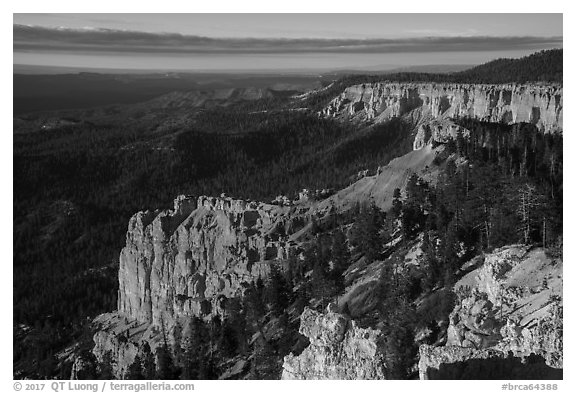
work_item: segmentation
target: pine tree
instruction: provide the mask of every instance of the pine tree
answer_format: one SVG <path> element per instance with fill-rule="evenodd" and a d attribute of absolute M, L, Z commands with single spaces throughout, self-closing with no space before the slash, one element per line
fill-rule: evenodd
<path fill-rule="evenodd" d="M 386 365 L 386 374 L 389 379 L 408 379 L 409 371 L 417 352 L 417 347 L 414 343 L 414 322 L 416 318 L 416 312 L 414 307 L 408 299 L 407 280 L 403 273 L 399 272 L 394 262 L 390 261 L 383 266 L 378 285 L 378 303 L 379 318 L 382 326 L 385 349 L 384 353 Z"/>
<path fill-rule="evenodd" d="M 208 344 L 209 340 L 207 330 L 203 321 L 196 317 L 190 319 L 185 327 L 185 335 L 182 344 L 183 357 L 181 378 L 185 380 L 208 379 L 205 374 L 205 366 L 208 359 L 207 353 L 209 350 Z"/>
<path fill-rule="evenodd" d="M 442 270 L 436 255 L 436 248 L 434 242 L 431 240 L 429 231 L 425 231 L 423 235 L 422 246 L 422 263 L 425 272 L 423 284 L 425 289 L 429 291 L 433 290 L 437 284 L 441 284 L 442 280 L 441 274 Z"/>
<path fill-rule="evenodd" d="M 399 298 L 394 308 L 388 313 L 386 318 L 383 322 L 384 342 L 385 348 L 384 355 L 386 366 L 386 375 L 387 379 L 409 379 L 411 376 L 411 368 L 417 355 L 418 347 L 415 343 L 414 334 L 414 324 L 416 313 L 413 305 L 408 302 L 405 298 Z"/>
<path fill-rule="evenodd" d="M 395 300 L 396 282 L 396 273 L 392 261 L 386 261 L 383 265 L 377 285 L 376 289 L 378 302 L 378 311 L 382 319 L 390 310 L 390 308 Z"/>
<path fill-rule="evenodd" d="M 401 216 L 403 204 L 401 199 L 402 197 L 400 188 L 395 188 L 393 194 L 393 199 L 391 211 L 392 217 L 396 219 L 400 217 Z"/>
<path fill-rule="evenodd" d="M 264 297 L 271 309 L 274 315 L 279 316 L 284 312 L 288 306 L 291 299 L 291 289 L 279 269 L 276 265 L 272 265 L 270 273 L 264 293 Z"/>
<path fill-rule="evenodd" d="M 463 135 L 462 128 L 458 127 L 456 134 L 455 142 L 456 144 L 456 151 L 459 156 L 464 157 L 467 155 L 467 143 L 466 139 Z"/>
<path fill-rule="evenodd" d="M 145 379 L 143 373 L 141 361 L 140 356 L 136 355 L 133 362 L 129 367 L 126 374 L 125 379 L 130 380 L 141 380 Z"/>
<path fill-rule="evenodd" d="M 149 344 L 145 341 L 142 347 L 141 352 L 141 356 L 142 374 L 145 380 L 150 380 L 154 379 L 156 372 L 156 367 L 154 357 L 150 348 Z"/>
<path fill-rule="evenodd" d="M 536 224 L 536 217 L 542 206 L 542 198 L 534 185 L 526 183 L 519 188 L 517 198 L 518 204 L 516 212 L 520 219 L 520 226 L 519 231 L 522 235 L 523 240 L 525 244 L 529 244 L 532 239 L 532 232 L 534 231 Z"/>
<path fill-rule="evenodd" d="M 441 247 L 442 247 L 442 257 L 444 265 L 445 276 L 444 277 L 444 284 L 450 288 L 455 283 L 455 277 L 456 273 L 459 268 L 459 257 L 460 245 L 457 233 L 456 225 L 453 221 L 448 227 L 444 236 Z"/>
<path fill-rule="evenodd" d="M 385 215 L 373 202 L 369 207 L 363 209 L 358 220 L 358 228 L 360 239 L 360 248 L 369 264 L 379 258 L 383 250 L 384 243 L 384 239 L 382 231 L 384 224 Z"/>
<path fill-rule="evenodd" d="M 452 218 L 454 218 L 456 227 L 459 228 L 461 224 L 462 208 L 463 200 L 467 194 L 468 186 L 464 185 L 461 178 L 458 173 L 456 165 L 453 160 L 447 160 L 444 173 L 440 181 L 441 193 L 440 197 L 443 201 L 439 216 L 444 221 L 438 223 L 438 228 L 444 228 Z"/>
<path fill-rule="evenodd" d="M 470 175 L 474 180 L 469 186 L 468 195 L 464 202 L 464 208 L 461 217 L 461 226 L 466 229 L 466 235 L 461 239 L 465 244 L 470 245 L 477 243 L 477 248 L 492 250 L 493 230 L 496 213 L 496 209 L 503 206 L 506 202 L 503 197 L 502 184 L 498 181 L 494 181 L 495 174 L 499 170 L 493 165 L 489 164 L 487 165 L 475 165 Z"/>
<path fill-rule="evenodd" d="M 349 265 L 350 255 L 346 241 L 346 237 L 342 231 L 339 229 L 335 231 L 332 241 L 332 268 L 331 275 L 334 280 L 339 291 L 344 290 L 344 274 Z"/>
<path fill-rule="evenodd" d="M 162 346 L 157 349 L 157 366 L 156 379 L 165 380 L 171 380 L 178 379 L 180 372 L 174 363 L 168 347 L 165 342 Z"/>
<path fill-rule="evenodd" d="M 312 292 L 313 296 L 321 301 L 322 308 L 325 308 L 328 304 L 331 298 L 335 295 L 336 291 L 336 285 L 328 276 L 325 265 L 318 260 L 317 260 L 313 270 L 311 278 L 312 280 Z"/>
<path fill-rule="evenodd" d="M 241 354 L 245 353 L 248 348 L 248 336 L 246 320 L 246 310 L 242 307 L 242 303 L 238 298 L 233 298 L 228 300 L 226 307 L 226 318 L 225 322 L 230 326 L 232 336 L 236 345 L 236 351 Z"/>
<path fill-rule="evenodd" d="M 317 259 L 323 266 L 327 273 L 329 269 L 329 263 L 332 258 L 331 239 L 329 235 L 325 234 L 317 236 L 316 241 Z"/>
<path fill-rule="evenodd" d="M 345 302 L 344 305 L 341 310 L 340 313 L 349 318 L 352 318 L 352 314 L 350 310 L 350 307 L 348 302 Z"/>
<path fill-rule="evenodd" d="M 419 184 L 420 183 L 420 179 L 416 173 L 412 173 L 408 180 L 406 184 L 406 199 L 409 203 L 413 203 L 417 204 L 421 203 L 421 192 Z"/>
<path fill-rule="evenodd" d="M 108 380 L 115 379 L 113 368 L 113 362 L 114 364 L 112 353 L 109 351 L 104 354 L 102 361 L 98 363 L 97 369 L 100 380 Z"/>
<path fill-rule="evenodd" d="M 429 185 L 421 179 L 416 174 L 412 174 L 408 180 L 406 187 L 406 198 L 402 205 L 402 210 L 401 219 L 404 238 L 408 240 L 413 239 L 420 230 L 423 229 L 426 222 L 426 218 L 425 211 L 430 211 L 429 200 Z"/>
<path fill-rule="evenodd" d="M 299 273 L 298 275 L 301 279 L 304 278 L 306 271 L 311 270 L 315 265 L 318 258 L 319 258 L 318 253 L 318 248 L 316 242 L 313 242 L 306 247 L 303 252 L 303 263 L 299 263 Z"/>
<path fill-rule="evenodd" d="M 310 304 L 311 294 L 311 284 L 308 280 L 308 282 L 303 282 L 298 289 L 296 293 L 296 299 L 294 304 L 295 306 L 295 311 L 298 313 L 302 313 L 305 307 Z"/>
<path fill-rule="evenodd" d="M 217 347 L 222 356 L 227 358 L 232 357 L 237 353 L 238 345 L 237 337 L 236 332 L 234 326 L 230 320 L 225 319 L 221 325 L 217 341 Z"/>

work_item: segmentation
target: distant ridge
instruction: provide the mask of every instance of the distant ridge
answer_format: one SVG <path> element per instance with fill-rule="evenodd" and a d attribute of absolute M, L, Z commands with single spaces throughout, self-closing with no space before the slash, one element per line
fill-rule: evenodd
<path fill-rule="evenodd" d="M 563 79 L 563 49 L 554 49 L 535 53 L 525 57 L 517 59 L 506 59 L 508 58 L 497 59 L 461 72 L 450 75 L 456 81 L 465 81 L 469 83 L 508 83 L 513 82 L 517 83 L 538 82 L 555 82 L 562 83 Z"/>
<path fill-rule="evenodd" d="M 373 74 L 384 75 L 400 73 L 421 73 L 442 74 L 446 74 L 458 72 L 466 70 L 476 66 L 475 64 L 431 64 L 427 65 L 402 66 L 390 69 L 388 68 L 382 68 L 382 70 L 376 70 L 372 69 L 368 70 L 364 69 L 346 69 L 336 70 L 321 74 L 324 76 L 331 76 L 335 77 L 347 75 L 360 75 Z"/>
<path fill-rule="evenodd" d="M 386 81 L 403 83 L 416 82 L 451 83 L 476 84 L 496 84 L 515 83 L 522 84 L 531 82 L 536 83 L 563 83 L 563 49 L 553 49 L 538 52 L 518 59 L 510 59 L 504 58 L 491 61 L 466 70 L 450 73 L 401 72 L 374 74 L 351 74 L 338 79 L 327 88 L 309 97 L 309 105 L 318 111 L 346 88 L 353 85 L 382 82 Z"/>
<path fill-rule="evenodd" d="M 377 82 L 384 80 L 399 82 L 427 82 L 450 83 L 477 83 L 490 84 L 513 83 L 542 82 L 562 83 L 563 63 L 563 49 L 558 49 L 541 51 L 518 59 L 503 58 L 494 60 L 462 71 L 449 73 L 438 73 L 406 71 L 381 73 L 377 74 L 351 75 L 341 78 L 342 82 L 351 84 Z"/>

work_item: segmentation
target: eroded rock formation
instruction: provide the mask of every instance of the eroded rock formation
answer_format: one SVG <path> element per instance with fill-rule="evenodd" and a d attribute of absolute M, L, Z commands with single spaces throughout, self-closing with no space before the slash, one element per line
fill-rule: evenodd
<path fill-rule="evenodd" d="M 515 123 L 525 122 L 534 124 L 544 132 L 562 131 L 563 91 L 561 86 L 518 85 L 510 84 L 505 85 L 410 83 L 387 83 L 386 82 L 351 86 L 333 100 L 320 113 L 325 116 L 343 117 L 354 120 L 370 120 L 379 121 L 401 116 L 419 107 L 436 119 L 465 117 L 494 122 Z"/>
<path fill-rule="evenodd" d="M 94 353 L 100 361 L 107 352 L 112 352 L 117 361 L 115 365 L 117 374 L 122 376 L 138 352 L 139 343 L 144 340 L 150 343 L 153 349 L 158 343 L 160 336 L 166 335 L 170 341 L 174 328 L 182 328 L 185 320 L 192 316 L 209 318 L 222 312 L 222 303 L 227 298 L 240 296 L 248 284 L 269 273 L 271 264 L 297 252 L 296 244 L 288 237 L 305 223 L 293 219 L 295 215 L 289 215 L 290 208 L 223 197 L 217 198 L 203 197 L 195 198 L 180 196 L 175 201 L 173 210 L 158 212 L 139 212 L 130 219 L 126 239 L 126 245 L 120 253 L 118 304 L 118 312 L 100 315 L 94 322 L 100 327 L 94 338 L 95 344 Z"/>
<path fill-rule="evenodd" d="M 340 314 L 333 312 L 322 313 L 306 308 L 302 314 L 299 332 L 309 339 L 310 344 L 298 357 L 291 354 L 284 358 L 282 379 L 296 379 L 300 380 L 319 379 L 384 379 L 384 364 L 378 344 L 380 331 L 368 328 L 364 329 L 357 326 L 355 322 Z"/>
<path fill-rule="evenodd" d="M 126 246 L 122 251 L 120 257 L 118 311 L 127 317 L 161 326 L 172 321 L 179 316 L 203 316 L 218 308 L 219 295 L 233 297 L 240 295 L 246 283 L 267 275 L 271 261 L 284 258 L 290 251 L 280 217 L 282 209 L 276 206 L 227 198 L 215 198 L 201 197 L 197 200 L 180 196 L 175 202 L 174 210 L 157 213 L 149 212 L 140 212 L 133 216 L 129 223 Z"/>
<path fill-rule="evenodd" d="M 531 249 L 526 246 L 507 246 L 486 255 L 483 265 L 463 277 L 454 287 L 459 295 L 457 304 L 451 314 L 446 346 L 436 347 L 425 345 L 420 347 L 419 371 L 421 379 L 446 379 L 454 377 L 454 373 L 468 373 L 470 377 L 490 379 L 490 375 L 480 375 L 491 367 L 490 363 L 499 367 L 514 367 L 517 377 L 521 377 L 522 364 L 526 364 L 526 359 L 531 357 L 534 367 L 526 367 L 524 378 L 537 378 L 529 372 L 541 373 L 540 377 L 560 376 L 563 363 L 562 310 L 562 259 L 549 257 L 542 248 Z"/>

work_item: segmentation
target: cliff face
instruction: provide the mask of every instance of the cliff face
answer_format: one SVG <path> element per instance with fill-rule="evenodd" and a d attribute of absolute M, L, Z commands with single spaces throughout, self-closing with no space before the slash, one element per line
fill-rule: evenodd
<path fill-rule="evenodd" d="M 223 197 L 219 198 L 200 197 L 196 199 L 180 196 L 175 201 L 173 210 L 158 212 L 138 212 L 130 220 L 126 237 L 126 245 L 120 253 L 118 305 L 118 312 L 101 315 L 94 322 L 101 327 L 94 338 L 96 345 L 93 351 L 100 361 L 107 352 L 112 352 L 117 361 L 116 370 L 121 377 L 138 352 L 138 343 L 146 339 L 154 349 L 156 339 L 162 331 L 168 333 L 169 339 L 176 324 L 191 316 L 208 317 L 222 313 L 222 299 L 240 296 L 246 286 L 260 277 L 265 278 L 269 272 L 271 263 L 283 259 L 296 252 L 296 245 L 287 237 L 305 224 L 289 214 L 290 208 Z"/>
<path fill-rule="evenodd" d="M 368 120 L 381 121 L 404 115 L 413 110 L 420 108 L 434 118 L 472 118 L 485 121 L 511 123 L 525 122 L 534 124 L 544 132 L 562 131 L 563 101 L 563 88 L 558 86 L 504 85 L 410 83 L 374 83 L 348 87 L 325 108 L 321 112 L 322 116 L 341 117 L 354 120 Z"/>
<path fill-rule="evenodd" d="M 486 255 L 483 265 L 465 276 L 454 286 L 460 298 L 451 314 L 446 347 L 420 346 L 419 370 L 421 379 L 447 379 L 459 374 L 477 378 L 487 378 L 486 372 L 492 368 L 504 371 L 509 366 L 518 378 L 545 377 L 556 377 L 561 374 L 563 361 L 562 312 L 562 260 L 548 257 L 543 249 L 530 249 L 524 246 L 507 246 Z M 527 358 L 531 358 L 532 367 L 524 367 Z"/>
<path fill-rule="evenodd" d="M 284 358 L 282 379 L 296 379 L 300 380 L 321 379 L 339 379 L 344 380 L 367 379 L 384 379 L 384 365 L 378 345 L 378 339 L 380 334 L 378 330 L 358 328 L 355 322 L 338 313 L 330 312 L 322 314 L 310 309 L 306 308 L 301 316 L 300 333 L 309 339 L 310 344 L 298 357 L 291 354 Z"/>
<path fill-rule="evenodd" d="M 182 316 L 202 316 L 219 311 L 218 296 L 233 297 L 240 295 L 246 283 L 267 275 L 271 261 L 286 258 L 294 249 L 287 240 L 286 229 L 290 222 L 283 214 L 287 210 L 278 206 L 232 199 L 201 197 L 197 200 L 180 196 L 175 202 L 174 210 L 159 213 L 139 212 L 130 219 L 126 244 L 120 255 L 118 311 L 126 317 L 160 326 Z"/>

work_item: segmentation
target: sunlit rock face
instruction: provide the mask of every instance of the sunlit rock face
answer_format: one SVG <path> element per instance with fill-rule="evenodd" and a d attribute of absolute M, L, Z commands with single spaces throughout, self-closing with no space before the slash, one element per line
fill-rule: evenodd
<path fill-rule="evenodd" d="M 347 88 L 321 111 L 321 115 L 329 117 L 340 117 L 354 120 L 369 121 L 381 121 L 404 115 L 419 107 L 434 118 L 471 118 L 490 122 L 517 123 L 523 122 L 535 124 L 542 132 L 562 132 L 563 100 L 563 90 L 561 86 L 519 85 L 512 84 L 496 85 L 470 84 L 402 83 L 373 83 L 352 86 Z"/>
<path fill-rule="evenodd" d="M 309 339 L 310 344 L 298 357 L 291 354 L 284 358 L 282 379 L 308 380 L 313 379 L 340 379 L 344 380 L 361 379 L 384 379 L 384 364 L 378 344 L 380 331 L 368 328 L 364 329 L 358 327 L 355 322 L 340 314 L 333 312 L 323 314 L 307 308 L 301 315 L 300 333 Z"/>
<path fill-rule="evenodd" d="M 198 198 L 179 196 L 174 203 L 174 210 L 137 212 L 129 221 L 125 247 L 120 252 L 119 274 L 118 309 L 115 313 L 103 314 L 94 320 L 98 330 L 94 337 L 95 344 L 94 353 L 100 362 L 109 351 L 115 360 L 114 369 L 118 377 L 122 377 L 138 352 L 139 342 L 147 341 L 154 350 L 164 336 L 173 343 L 175 335 L 180 335 L 190 317 L 210 318 L 221 313 L 225 299 L 240 296 L 249 284 L 261 277 L 265 279 L 270 272 L 271 264 L 297 254 L 297 246 L 288 236 L 305 224 L 289 215 L 290 208 L 263 203 L 237 200 L 226 197 L 215 198 L 202 196 Z"/>
<path fill-rule="evenodd" d="M 490 378 L 482 373 L 507 370 L 516 377 L 527 379 L 561 377 L 563 364 L 563 344 L 562 259 L 548 256 L 544 249 L 519 245 L 500 248 L 485 256 L 483 265 L 469 273 L 456 283 L 455 287 L 458 294 L 458 300 L 450 316 L 446 345 L 439 347 L 424 345 L 420 347 L 419 373 L 421 379 L 445 379 L 458 378 L 458 373 L 474 378 Z"/>
<path fill-rule="evenodd" d="M 218 309 L 220 296 L 229 298 L 239 296 L 250 282 L 267 275 L 272 261 L 287 258 L 290 252 L 295 252 L 287 240 L 282 208 L 274 205 L 223 198 L 200 197 L 197 201 L 190 198 L 180 197 L 175 202 L 174 210 L 159 212 L 139 212 L 130 219 L 126 244 L 120 255 L 118 312 L 130 318 L 160 326 L 180 316 L 204 316 Z"/>

